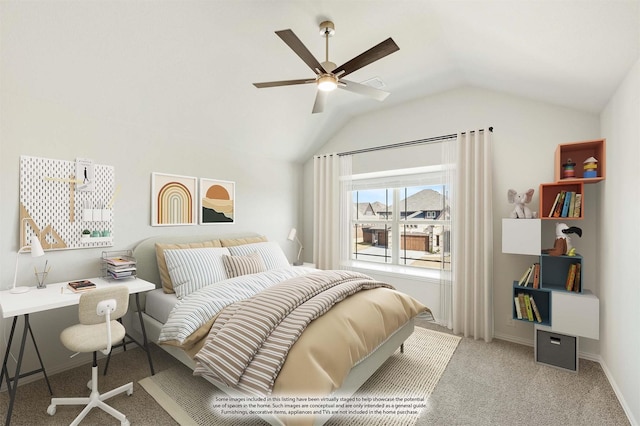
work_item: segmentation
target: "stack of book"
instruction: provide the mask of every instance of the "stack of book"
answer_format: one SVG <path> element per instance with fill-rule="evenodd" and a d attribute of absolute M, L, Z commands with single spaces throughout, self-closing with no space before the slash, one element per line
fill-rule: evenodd
<path fill-rule="evenodd" d="M 114 279 L 120 279 L 135 276 L 136 274 L 136 262 L 133 258 L 123 257 L 106 257 L 104 259 L 106 266 L 106 271 L 109 276 Z"/>
<path fill-rule="evenodd" d="M 80 280 L 78 281 L 73 281 L 68 283 L 68 288 L 74 292 L 78 293 L 81 292 L 91 290 L 96 288 L 96 284 L 88 280 Z"/>
<path fill-rule="evenodd" d="M 549 212 L 548 217 L 577 218 L 581 217 L 582 195 L 583 194 L 572 191 L 568 191 L 562 190 L 557 194 L 554 202 Z"/>

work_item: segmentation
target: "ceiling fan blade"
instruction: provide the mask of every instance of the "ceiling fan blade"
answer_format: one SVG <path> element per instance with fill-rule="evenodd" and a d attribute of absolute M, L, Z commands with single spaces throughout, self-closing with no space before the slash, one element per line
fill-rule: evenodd
<path fill-rule="evenodd" d="M 400 49 L 392 39 L 393 38 L 389 38 L 354 58 L 333 70 L 332 73 L 341 78 L 351 73 Z"/>
<path fill-rule="evenodd" d="M 328 96 L 329 92 L 320 90 L 318 90 L 317 93 L 313 108 L 312 113 L 322 113 L 324 110 Z"/>
<path fill-rule="evenodd" d="M 294 33 L 289 29 L 288 29 L 275 32 L 316 74 L 326 73 L 323 67 Z"/>
<path fill-rule="evenodd" d="M 389 92 L 374 88 L 370 86 L 350 81 L 344 80 L 340 80 L 339 88 L 375 99 L 379 101 L 383 101 L 390 94 Z"/>
<path fill-rule="evenodd" d="M 253 83 L 254 86 L 258 88 L 263 88 L 283 86 L 294 85 L 313 83 L 315 82 L 315 79 L 299 79 L 297 80 L 293 80 L 275 81 L 271 82 Z"/>

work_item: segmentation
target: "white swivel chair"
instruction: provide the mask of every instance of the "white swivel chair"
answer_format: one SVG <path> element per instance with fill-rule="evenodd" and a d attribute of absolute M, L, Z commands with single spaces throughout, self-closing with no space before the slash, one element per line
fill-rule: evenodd
<path fill-rule="evenodd" d="M 131 382 L 118 388 L 102 394 L 98 393 L 98 378 L 97 351 L 99 350 L 106 355 L 110 353 L 112 346 L 123 340 L 125 336 L 125 328 L 117 320 L 127 312 L 129 299 L 129 293 L 126 286 L 119 285 L 90 290 L 81 294 L 79 304 L 79 319 L 80 323 L 63 330 L 60 336 L 61 341 L 66 348 L 77 353 L 84 352 L 93 352 L 92 379 L 86 384 L 91 390 L 90 397 L 52 398 L 47 411 L 51 416 L 55 414 L 57 405 L 87 405 L 71 424 L 73 426 L 78 425 L 93 407 L 98 407 L 119 420 L 123 426 L 127 426 L 130 424 L 125 415 L 108 405 L 104 401 L 125 391 L 130 396 L 133 392 L 133 383 Z"/>

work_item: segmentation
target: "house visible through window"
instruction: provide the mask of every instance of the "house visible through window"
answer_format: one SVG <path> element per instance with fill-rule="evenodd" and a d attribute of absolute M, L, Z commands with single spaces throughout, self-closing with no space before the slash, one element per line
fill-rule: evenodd
<path fill-rule="evenodd" d="M 387 172 L 370 179 L 365 176 L 353 176 L 350 197 L 352 202 L 350 248 L 350 260 L 360 262 L 378 263 L 436 270 L 450 270 L 450 221 L 449 188 L 442 171 L 438 170 L 427 173 L 408 173 L 404 171 Z"/>

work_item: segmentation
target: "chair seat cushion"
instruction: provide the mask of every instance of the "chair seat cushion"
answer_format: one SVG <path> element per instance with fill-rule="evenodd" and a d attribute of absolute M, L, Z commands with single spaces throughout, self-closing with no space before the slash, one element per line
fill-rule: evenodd
<path fill-rule="evenodd" d="M 68 349 L 74 352 L 92 352 L 106 349 L 107 345 L 107 328 L 105 323 L 89 325 L 79 324 L 68 327 L 61 332 L 60 339 L 63 345 Z M 114 345 L 122 341 L 125 336 L 125 327 L 116 320 L 111 320 L 111 343 Z"/>

